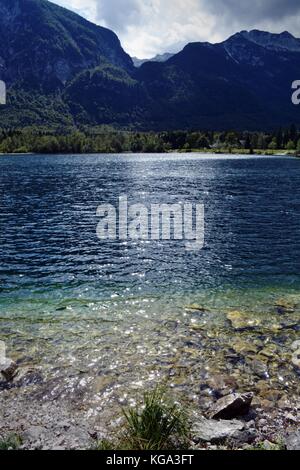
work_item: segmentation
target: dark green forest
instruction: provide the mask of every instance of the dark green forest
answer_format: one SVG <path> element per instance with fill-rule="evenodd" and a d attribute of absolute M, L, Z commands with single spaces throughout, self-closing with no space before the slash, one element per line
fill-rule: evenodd
<path fill-rule="evenodd" d="M 79 129 L 66 128 L 51 130 L 40 128 L 10 129 L 0 129 L 0 153 L 40 153 L 44 154 L 67 153 L 119 153 L 123 152 L 144 153 L 159 153 L 177 151 L 185 152 L 196 151 L 219 153 L 227 152 L 232 153 L 255 153 L 270 154 L 280 151 L 286 151 L 290 153 L 300 153 L 300 131 L 293 125 L 287 129 L 280 129 L 272 133 L 254 132 L 239 132 L 233 131 L 225 132 L 203 131 L 193 131 L 149 132 L 118 131 L 108 127 L 83 128 Z"/>

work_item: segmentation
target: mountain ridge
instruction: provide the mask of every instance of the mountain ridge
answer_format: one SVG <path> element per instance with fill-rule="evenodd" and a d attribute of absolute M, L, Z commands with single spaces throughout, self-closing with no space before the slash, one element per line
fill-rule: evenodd
<path fill-rule="evenodd" d="M 46 0 L 0 0 L 0 68 L 2 77 L 9 84 L 25 78 L 28 82 L 32 80 L 34 86 L 46 83 L 53 88 L 64 84 L 82 70 L 99 65 L 102 60 L 107 60 L 126 69 L 134 67 L 130 57 L 122 49 L 118 38 L 112 31 L 93 24 L 75 13 Z"/>
<path fill-rule="evenodd" d="M 182 51 L 160 62 L 147 61 L 137 68 L 123 49 L 115 33 L 87 21 L 76 14 L 45 0 L 0 0 L 0 78 L 8 84 L 8 104 L 0 109 L 0 123 L 1 127 L 107 125 L 119 128 L 143 130 L 193 129 L 197 128 L 222 130 L 235 128 L 239 129 L 256 130 L 285 126 L 294 123 L 300 126 L 300 114 L 297 107 L 291 103 L 291 83 L 297 79 L 300 66 L 300 40 L 286 32 L 275 34 L 257 30 L 238 32 L 221 43 L 195 42 L 187 44 Z"/>
<path fill-rule="evenodd" d="M 249 31 L 241 31 L 239 34 L 244 36 L 247 39 L 255 43 L 264 47 L 277 50 L 281 50 L 300 51 L 300 40 L 287 31 L 280 33 L 276 34 L 258 30 L 254 29 Z"/>
<path fill-rule="evenodd" d="M 148 62 L 165 62 L 169 59 L 175 55 L 175 53 L 171 53 L 167 52 L 166 53 L 158 54 L 155 56 L 149 59 L 140 59 L 136 57 L 132 57 L 133 62 L 135 66 L 135 67 L 139 67 L 145 63 Z"/>

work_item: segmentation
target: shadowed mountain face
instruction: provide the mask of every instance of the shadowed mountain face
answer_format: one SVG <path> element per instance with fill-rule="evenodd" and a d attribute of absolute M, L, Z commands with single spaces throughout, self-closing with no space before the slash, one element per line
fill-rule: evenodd
<path fill-rule="evenodd" d="M 242 31 L 220 44 L 190 43 L 179 53 L 162 62 L 148 62 L 135 69 L 132 60 L 123 50 L 117 37 L 113 32 L 92 24 L 74 13 L 43 0 L 0 0 L 0 79 L 6 80 L 8 87 L 8 105 L 0 110 L 0 125 L 8 127 L 16 126 L 39 125 L 110 124 L 114 126 L 150 130 L 177 129 L 181 128 L 224 129 L 232 128 L 253 130 L 273 128 L 300 122 L 300 109 L 291 103 L 291 83 L 300 78 L 300 41 L 287 32 L 278 35 L 259 31 Z"/>
<path fill-rule="evenodd" d="M 254 31 L 249 33 L 238 33 L 221 44 L 197 43 L 188 44 L 183 51 L 177 54 L 163 64 L 147 63 L 141 66 L 137 73 L 139 80 L 143 82 L 150 95 L 159 105 L 156 110 L 155 121 L 161 123 L 168 115 L 168 120 L 173 119 L 173 127 L 232 128 L 254 129 L 274 127 L 300 121 L 300 109 L 291 103 L 291 84 L 299 77 L 300 63 L 300 53 L 296 49 L 300 45 L 300 41 L 289 35 L 290 40 L 284 45 L 286 34 L 274 35 Z M 262 38 L 267 42 L 264 46 Z"/>
<path fill-rule="evenodd" d="M 131 58 L 124 52 L 116 35 L 107 29 L 97 26 L 85 20 L 79 16 L 67 10 L 45 0 L 0 0 L 0 64 L 2 77 L 10 84 L 22 81 L 26 87 L 37 87 L 41 86 L 53 89 L 64 84 L 82 70 L 96 66 L 106 61 L 129 70 L 133 66 Z"/>

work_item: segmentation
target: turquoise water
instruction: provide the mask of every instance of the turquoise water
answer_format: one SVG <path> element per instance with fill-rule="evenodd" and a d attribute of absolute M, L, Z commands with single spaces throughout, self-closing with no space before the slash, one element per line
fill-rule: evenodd
<path fill-rule="evenodd" d="M 131 396 L 129 389 L 140 389 L 159 380 L 168 380 L 174 388 L 188 385 L 191 397 L 196 396 L 199 378 L 208 373 L 205 367 L 214 373 L 233 373 L 233 366 L 224 359 L 224 351 L 241 336 L 250 342 L 259 337 L 261 350 L 267 338 L 288 355 L 291 342 L 297 338 L 300 296 L 300 161 L 289 157 L 169 155 L 6 156 L 0 157 L 0 187 L 1 201 L 0 224 L 0 339 L 5 340 L 11 354 L 24 365 L 37 365 L 43 368 L 45 393 L 52 396 L 68 396 L 74 394 L 99 405 L 111 400 L 126 401 Z M 185 201 L 205 204 L 205 245 L 202 251 L 187 252 L 183 241 L 119 241 L 101 242 L 96 235 L 97 218 L 96 209 L 101 202 L 117 205 L 119 196 L 126 194 L 130 203 L 172 203 Z M 227 316 L 232 310 L 246 312 L 248 316 L 259 319 L 260 331 L 233 332 Z M 296 387 L 297 373 L 286 359 L 281 376 L 288 376 L 288 389 Z M 276 303 L 281 299 L 293 305 L 292 312 L 282 314 Z M 238 369 L 248 375 L 248 381 L 255 380 L 242 359 Z M 188 305 L 197 303 L 205 312 L 188 309 Z M 184 362 L 178 379 L 177 363 Z M 277 379 L 280 375 L 276 366 L 272 373 Z M 248 386 L 246 379 L 241 379 L 241 388 Z"/>

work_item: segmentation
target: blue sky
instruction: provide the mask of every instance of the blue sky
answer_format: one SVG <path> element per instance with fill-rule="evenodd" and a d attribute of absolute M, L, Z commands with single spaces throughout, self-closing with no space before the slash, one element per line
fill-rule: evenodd
<path fill-rule="evenodd" d="M 189 42 L 196 41 L 204 41 L 217 42 L 240 30 L 247 29 L 261 29 L 276 32 L 287 30 L 296 36 L 300 30 L 300 0 L 294 0 L 136 0 L 51 0 L 56 3 L 70 8 L 90 20 L 113 30 L 117 33 L 126 51 L 132 55 L 142 58 L 150 58 L 158 53 L 167 52 L 176 52 Z"/>

